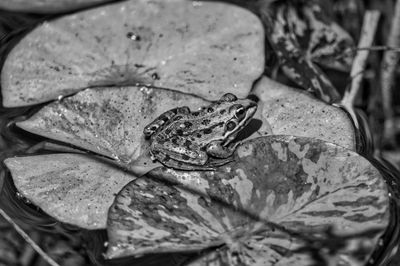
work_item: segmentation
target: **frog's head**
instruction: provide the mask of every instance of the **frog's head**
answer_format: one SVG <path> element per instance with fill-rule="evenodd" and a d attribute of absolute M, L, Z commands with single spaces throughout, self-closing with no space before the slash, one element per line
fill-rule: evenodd
<path fill-rule="evenodd" d="M 223 138 L 229 142 L 235 137 L 237 133 L 247 125 L 255 113 L 257 109 L 257 103 L 250 99 L 238 99 L 234 94 L 228 93 L 223 95 L 217 103 L 217 108 L 224 122 L 224 129 Z"/>

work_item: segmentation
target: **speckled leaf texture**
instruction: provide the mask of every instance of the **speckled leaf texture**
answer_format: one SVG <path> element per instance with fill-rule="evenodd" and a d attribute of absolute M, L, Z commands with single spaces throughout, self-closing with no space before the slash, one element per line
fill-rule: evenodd
<path fill-rule="evenodd" d="M 62 17 L 56 20 L 44 23 L 28 34 L 9 54 L 2 71 L 1 80 L 4 107 L 12 107 L 30 105 L 56 99 L 62 95 L 68 95 L 89 87 L 116 85 L 134 85 L 138 83 L 157 86 L 192 93 L 211 100 L 217 99 L 228 91 L 242 97 L 247 96 L 253 82 L 262 74 L 264 67 L 264 34 L 262 25 L 258 18 L 249 11 L 235 6 L 221 3 L 209 2 L 194 4 L 190 1 L 180 0 L 131 0 L 108 5 Z"/>
<path fill-rule="evenodd" d="M 197 97 L 163 89 L 155 89 L 144 87 L 110 87 L 99 90 L 88 89 L 66 98 L 49 104 L 27 120 L 17 123 L 20 128 L 42 136 L 71 144 L 128 163 L 135 160 L 146 151 L 147 144 L 141 132 L 145 126 L 163 112 L 177 106 L 188 105 L 193 111 L 210 103 Z M 355 146 L 354 128 L 344 112 L 337 108 L 325 104 L 304 93 L 275 82 L 265 77 L 258 82 L 252 92 L 260 98 L 256 119 L 263 120 L 263 125 L 259 130 L 261 134 L 284 134 L 313 137 L 338 144 L 353 150 Z"/>
<path fill-rule="evenodd" d="M 308 93 L 279 83 L 266 77 L 262 77 L 255 85 L 252 91 L 260 100 L 258 103 L 258 109 L 255 118 L 262 120 L 263 123 L 259 131 L 262 135 L 266 134 L 271 135 L 290 135 L 306 137 L 312 137 L 336 144 L 355 151 L 356 143 L 356 139 L 353 125 L 347 114 L 343 110 L 327 104 L 317 99 Z"/>
<path fill-rule="evenodd" d="M 326 230 L 331 229 L 335 236 L 353 235 L 342 248 L 326 255 L 338 265 L 364 265 L 381 235 L 388 224 L 389 214 L 389 203 L 386 185 L 381 175 L 367 160 L 355 153 L 342 147 L 315 139 L 286 136 L 270 136 L 250 140 L 241 145 L 235 153 L 235 161 L 219 168 L 215 171 L 194 172 L 176 171 L 169 169 L 155 169 L 150 174 L 151 178 L 145 177 L 137 179 L 129 184 L 119 193 L 110 209 L 108 224 L 109 243 L 107 256 L 111 258 L 148 253 L 167 252 L 183 250 L 197 250 L 212 246 L 221 248 L 213 251 L 219 254 L 207 254 L 216 260 L 215 265 L 224 265 L 223 260 L 227 259 L 230 265 L 314 265 L 316 259 L 302 236 L 323 236 Z M 164 179 L 177 185 L 166 185 L 157 179 Z M 368 237 L 356 235 L 372 230 Z M 207 265 L 202 258 L 194 265 Z M 326 234 L 326 244 L 334 240 Z M 277 227 L 274 224 L 284 227 L 288 232 Z"/>
<path fill-rule="evenodd" d="M 282 68 L 288 76 L 290 78 L 305 89 L 313 92 L 321 99 L 327 102 L 334 102 L 339 100 L 339 94 L 326 76 L 315 63 L 331 68 L 348 71 L 352 62 L 352 55 L 351 51 L 354 46 L 353 41 L 349 34 L 332 20 L 323 9 L 322 2 L 313 0 L 302 2 L 278 2 L 272 5 L 271 15 L 273 16 L 271 26 L 267 28 L 269 33 L 268 36 L 272 46 L 277 53 L 281 61 Z"/>
<path fill-rule="evenodd" d="M 142 135 L 143 127 L 164 111 L 177 106 L 188 105 L 193 110 L 210 103 L 197 97 L 168 90 L 143 87 L 110 87 L 99 90 L 93 89 L 87 89 L 76 94 L 48 104 L 26 121 L 18 122 L 17 125 L 25 130 L 48 138 L 71 144 L 107 157 L 116 159 L 125 164 L 135 163 L 134 161 L 146 151 L 148 143 L 144 139 Z M 352 150 L 355 146 L 354 131 L 351 123 L 341 110 L 318 101 L 308 94 L 277 83 L 267 78 L 263 78 L 257 84 L 253 92 L 260 98 L 256 119 L 262 120 L 263 124 L 259 131 L 250 137 L 267 134 L 288 134 L 313 137 L 336 143 Z M 73 223 L 85 228 L 90 227 L 85 221 L 72 221 L 51 212 L 58 208 L 58 201 L 48 201 L 47 197 L 59 198 L 57 192 L 51 189 L 54 181 L 47 179 L 39 182 L 42 186 L 37 193 L 34 184 L 26 191 L 26 187 L 20 184 L 32 181 L 18 171 L 11 171 L 16 184 L 17 189 L 30 200 L 52 215 L 64 222 Z M 100 220 L 105 221 L 108 209 L 103 205 L 104 212 L 91 213 L 93 209 L 85 209 L 86 213 L 76 216 L 76 218 L 94 215 L 102 215 Z M 87 190 L 91 190 L 89 178 L 82 180 L 81 191 L 82 195 L 87 195 Z M 104 197 L 114 198 L 113 193 L 104 194 L 90 194 L 91 200 L 95 201 Z M 43 159 L 40 167 L 49 168 L 46 163 L 53 165 L 58 163 Z M 66 208 L 70 208 L 69 197 L 60 197 L 59 201 L 67 201 L 63 203 Z M 49 190 L 45 193 L 41 193 L 44 188 L 45 180 L 49 182 Z M 24 157 L 24 161 L 30 158 L 35 162 L 43 157 Z M 41 176 L 32 174 L 31 179 L 41 180 Z M 85 205 L 86 198 L 82 196 L 80 205 Z M 56 156 L 52 159 L 61 161 L 65 158 Z M 98 223 L 99 228 L 104 228 L 105 223 Z M 64 155 L 75 159 L 73 153 Z M 121 189 L 127 183 L 119 183 Z M 69 210 L 58 210 L 68 214 Z M 105 163 L 104 167 L 114 167 Z M 61 180 L 59 186 L 66 185 Z M 136 178 L 137 174 L 133 174 L 131 179 Z M 96 180 L 96 175 L 89 177 Z M 55 203 L 54 207 L 46 206 Z"/>
<path fill-rule="evenodd" d="M 6 10 L 21 12 L 34 13 L 55 13 L 68 11 L 75 10 L 81 8 L 87 7 L 98 4 L 112 1 L 116 0 L 33 0 L 0 0 L 0 8 Z"/>
<path fill-rule="evenodd" d="M 113 201 L 113 195 L 119 192 L 124 185 L 136 177 L 122 170 L 107 164 L 91 156 L 79 154 L 53 154 L 51 155 L 43 155 L 24 157 L 9 158 L 5 160 L 5 164 L 11 172 L 15 185 L 23 196 L 27 198 L 37 206 L 58 220 L 84 228 L 91 229 L 105 228 L 106 223 L 106 216 L 104 215 L 108 210 Z"/>

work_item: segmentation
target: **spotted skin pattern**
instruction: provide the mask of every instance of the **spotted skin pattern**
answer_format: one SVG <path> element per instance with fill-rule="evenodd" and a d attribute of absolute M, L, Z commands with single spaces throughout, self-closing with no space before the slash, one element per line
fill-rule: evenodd
<path fill-rule="evenodd" d="M 180 107 L 172 109 L 162 114 L 152 122 L 144 128 L 143 134 L 150 140 L 150 152 L 153 159 L 158 161 L 168 167 L 184 170 L 214 170 L 216 166 L 223 165 L 232 160 L 230 158 L 236 148 L 237 144 L 232 143 L 238 132 L 246 126 L 253 116 L 257 108 L 257 104 L 253 101 L 249 99 L 239 99 L 233 94 L 228 93 L 222 96 L 220 100 L 198 110 L 193 112 L 187 107 Z"/>

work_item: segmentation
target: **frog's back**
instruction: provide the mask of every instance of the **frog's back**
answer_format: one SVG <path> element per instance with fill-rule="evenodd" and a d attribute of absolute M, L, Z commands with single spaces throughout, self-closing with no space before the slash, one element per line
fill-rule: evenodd
<path fill-rule="evenodd" d="M 163 113 L 154 120 L 144 128 L 143 133 L 147 139 L 148 138 L 149 138 L 158 132 L 160 132 L 167 124 L 172 122 L 175 117 L 179 118 L 184 114 L 189 114 L 191 110 L 187 107 L 185 106 L 183 107 L 174 108 Z"/>

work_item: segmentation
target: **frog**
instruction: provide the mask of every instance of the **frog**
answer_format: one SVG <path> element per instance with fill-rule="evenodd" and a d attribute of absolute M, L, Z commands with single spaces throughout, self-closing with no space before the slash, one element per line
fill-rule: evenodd
<path fill-rule="evenodd" d="M 146 139 L 150 140 L 150 155 L 153 161 L 158 161 L 166 167 L 182 170 L 215 170 L 217 166 L 220 166 L 232 161 L 232 156 L 240 142 L 233 142 L 237 135 L 251 120 L 257 109 L 257 102 L 250 99 L 240 99 L 231 93 L 226 93 L 217 101 L 212 102 L 210 105 L 203 107 L 196 111 L 191 111 L 189 107 L 185 106 L 174 108 L 163 113 L 144 128 L 143 133 Z"/>

